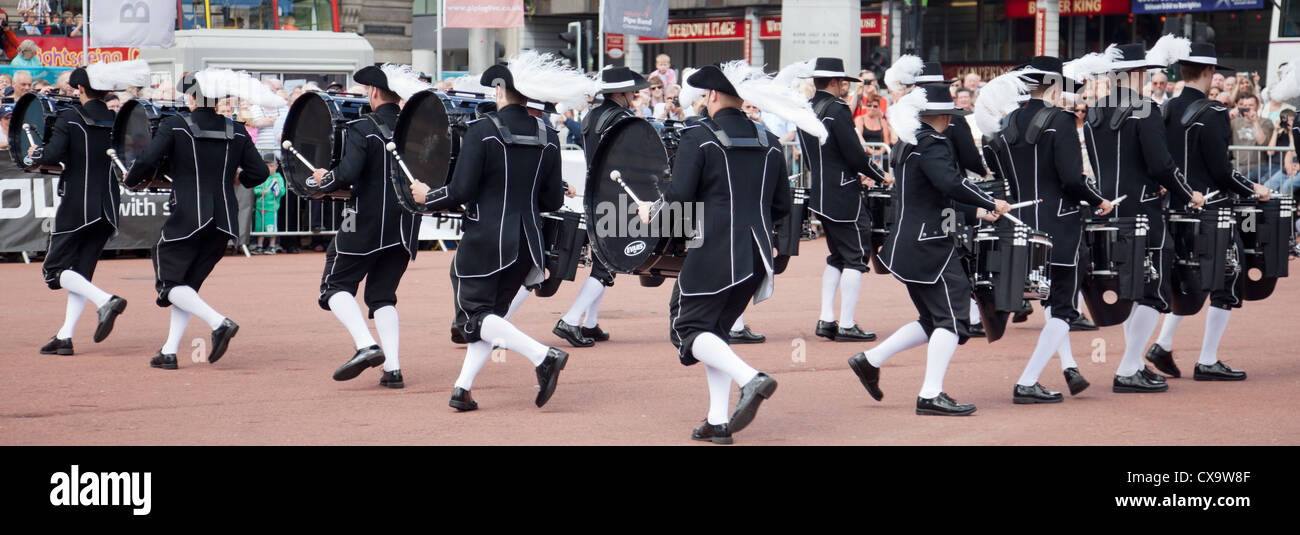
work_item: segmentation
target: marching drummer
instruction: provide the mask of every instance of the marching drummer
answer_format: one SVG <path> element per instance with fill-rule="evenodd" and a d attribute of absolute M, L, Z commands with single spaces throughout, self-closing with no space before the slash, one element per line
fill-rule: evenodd
<path fill-rule="evenodd" d="M 223 256 L 228 242 L 238 238 L 237 208 L 233 188 L 236 179 L 246 187 L 253 188 L 269 177 L 269 171 L 242 124 L 217 114 L 215 107 L 218 98 L 233 97 L 263 106 L 284 106 L 284 101 L 246 73 L 222 69 L 209 68 L 187 77 L 186 99 L 192 111 L 189 116 L 173 115 L 162 120 L 149 146 L 135 161 L 123 182 L 128 188 L 135 187 L 154 176 L 164 159 L 183 165 L 172 165 L 173 201 L 171 211 L 153 251 L 158 307 L 171 306 L 170 329 L 164 345 L 150 363 L 152 367 L 173 370 L 178 368 L 176 353 L 191 316 L 197 316 L 212 328 L 208 362 L 215 363 L 223 356 L 240 327 L 206 303 L 198 294 L 199 288 Z"/>
<path fill-rule="evenodd" d="M 1063 88 L 1062 61 L 1057 57 L 1039 56 L 1016 70 L 1027 85 L 1030 100 L 1009 114 L 1008 126 L 1000 135 L 1006 142 L 1012 168 L 1009 177 L 1016 185 L 1010 189 L 1020 194 L 1013 202 L 1038 201 L 1018 211 L 1018 216 L 1026 225 L 1049 234 L 1053 240 L 1049 262 L 1050 294 L 1044 303 L 1049 315 L 1025 369 L 1013 388 L 1013 402 L 1017 404 L 1053 403 L 1064 400 L 1059 392 L 1049 391 L 1038 382 L 1040 374 L 1054 353 L 1061 350 L 1061 367 L 1072 396 L 1090 386 L 1080 373 L 1069 349 L 1070 325 L 1080 314 L 1074 301 L 1078 286 L 1079 245 L 1083 228 L 1080 201 L 1099 209 L 1098 215 L 1108 215 L 1112 208 L 1110 202 L 1088 184 L 1083 174 L 1081 152 L 1072 114 L 1053 105 Z M 996 95 L 994 91 L 1015 87 L 991 84 L 979 97 L 1010 101 L 1018 100 L 1020 94 Z"/>
<path fill-rule="evenodd" d="M 1217 63 L 1214 44 L 1205 43 L 1188 43 L 1186 56 L 1167 58 L 1179 66 L 1181 77 L 1186 83 L 1183 93 L 1165 104 L 1164 122 L 1168 133 L 1167 141 L 1169 150 L 1176 160 L 1184 163 L 1183 170 L 1190 188 L 1201 191 L 1219 191 L 1217 198 L 1206 201 L 1206 208 L 1231 206 L 1229 192 L 1242 196 L 1255 196 L 1264 201 L 1270 200 L 1270 190 L 1263 185 L 1252 183 L 1234 169 L 1228 149 L 1232 134 L 1226 107 L 1206 97 L 1215 71 L 1233 70 Z M 1226 276 L 1223 288 L 1212 292 L 1200 354 L 1194 369 L 1194 379 L 1200 381 L 1233 381 L 1246 379 L 1245 371 L 1231 369 L 1218 359 L 1218 349 L 1232 310 L 1241 306 L 1246 277 L 1241 267 Z M 1182 375 L 1173 358 L 1172 340 L 1178 326 L 1185 316 L 1168 313 L 1156 342 L 1149 348 L 1146 357 L 1159 371 L 1176 378 Z M 1238 259 L 1243 248 L 1239 228 L 1234 227 L 1232 247 L 1236 248 Z M 1171 206 L 1186 206 L 1188 199 L 1179 195 L 1171 195 Z"/>
<path fill-rule="evenodd" d="M 464 236 L 453 260 L 453 302 L 468 319 L 461 327 L 462 336 L 468 343 L 465 360 L 448 405 L 460 411 L 473 411 L 479 406 L 470 393 L 473 381 L 489 357 L 494 346 L 518 352 L 534 365 L 540 390 L 534 402 L 538 408 L 546 404 L 555 391 L 559 373 L 567 364 L 568 353 L 539 343 L 503 318 L 520 285 L 541 283 L 545 267 L 540 212 L 558 210 L 564 201 L 558 133 L 526 111 L 527 98 L 570 105 L 583 103 L 596 86 L 580 72 L 564 66 L 551 55 L 528 50 L 506 64 L 489 67 L 480 77 L 480 85 L 496 88 L 497 111 L 469 123 L 451 182 L 434 190 L 420 181 L 409 186 L 414 199 L 433 212 L 465 204 Z"/>
<path fill-rule="evenodd" d="M 127 302 L 122 298 L 108 293 L 91 282 L 101 251 L 116 230 L 120 195 L 117 176 L 111 172 L 111 162 L 106 152 L 111 147 L 111 131 L 115 115 L 102 100 L 109 92 L 131 86 L 147 86 L 150 80 L 147 62 L 140 60 L 126 62 L 98 63 L 73 70 L 68 84 L 80 90 L 79 103 L 59 113 L 48 143 L 44 148 L 32 145 L 27 152 L 37 166 L 65 166 L 59 182 L 59 193 L 62 198 L 57 211 L 43 268 L 45 282 L 52 290 L 67 289 L 68 295 L 64 323 L 54 337 L 39 350 L 41 354 L 73 355 L 72 337 L 74 328 L 88 300 L 98 307 L 98 324 L 93 339 L 98 344 L 112 332 L 116 317 L 125 310 Z"/>
<path fill-rule="evenodd" d="M 650 86 L 649 82 L 638 73 L 625 66 L 619 66 L 601 70 L 598 94 L 603 95 L 603 102 L 590 111 L 582 120 L 583 148 L 589 170 L 600 141 L 613 125 L 623 119 L 636 116 L 630 108 L 638 91 Z M 614 284 L 614 275 L 593 253 L 590 275 L 584 282 L 574 303 L 556 324 L 553 333 L 569 342 L 573 347 L 590 347 L 596 342 L 609 340 L 609 333 L 598 326 L 598 312 L 606 288 Z"/>
<path fill-rule="evenodd" d="M 854 315 L 861 288 L 862 275 L 867 271 L 867 249 L 871 236 L 869 214 L 862 204 L 862 184 L 874 180 L 885 181 L 885 174 L 873 164 L 863 148 L 855 131 L 852 113 L 842 99 L 848 94 L 849 82 L 861 82 L 846 73 L 841 58 L 816 58 L 802 75 L 812 78 L 816 92 L 810 100 L 811 107 L 830 136 L 824 143 L 801 128 L 799 134 L 804 160 L 810 167 L 812 179 L 808 207 L 820 220 L 830 254 L 822 278 L 820 315 L 815 327 L 816 336 L 839 342 L 870 341 L 877 339 L 875 333 L 862 330 L 855 322 Z M 841 301 L 839 321 L 835 321 L 834 302 L 838 287 Z M 858 178 L 860 174 L 866 177 L 861 183 Z"/>
<path fill-rule="evenodd" d="M 339 230 L 327 249 L 318 302 L 321 308 L 332 312 L 350 333 L 356 349 L 354 355 L 333 373 L 334 381 L 352 380 L 369 367 L 384 366 L 379 385 L 390 388 L 404 388 L 399 358 L 399 322 L 396 291 L 409 262 L 415 258 L 421 216 L 403 210 L 390 183 L 390 173 L 403 173 L 388 154 L 387 145 L 391 142 L 399 111 L 398 102 L 432 86 L 421 81 L 408 65 L 366 66 L 353 75 L 354 81 L 365 87 L 372 112 L 348 123 L 339 164 L 333 170 L 315 169 L 312 176 L 321 192 L 328 193 L 350 186 L 352 194 Z M 354 295 L 362 279 L 366 280 L 364 299 L 382 344 L 376 344 Z"/>
<path fill-rule="evenodd" d="M 689 251 L 670 298 L 670 338 L 679 351 L 679 360 L 684 366 L 704 362 L 710 401 L 706 421 L 692 432 L 691 439 L 719 444 L 732 444 L 734 435 L 752 422 L 762 401 L 772 396 L 778 383 L 740 358 L 728 344 L 728 333 L 751 299 L 757 304 L 773 294 L 773 225 L 790 211 L 791 196 L 779 138 L 746 117 L 741 104 L 750 104 L 813 130 L 823 140 L 827 133 L 804 99 L 790 88 L 777 87 L 758 69 L 740 59 L 717 66 L 705 66 L 687 77 L 690 85 L 706 91 L 708 116 L 683 129 L 668 191 L 656 203 L 642 202 L 637 206 L 640 218 L 647 223 L 666 206 L 682 203 L 700 203 L 700 227 L 727 230 L 704 234 L 702 243 Z M 732 381 L 740 386 L 740 396 L 734 411 L 728 411 Z"/>
<path fill-rule="evenodd" d="M 1143 298 L 1134 304 L 1125 325 L 1125 349 L 1113 382 L 1112 390 L 1117 393 L 1165 392 L 1168 388 L 1165 378 L 1146 367 L 1142 360 L 1142 349 L 1153 334 L 1160 314 L 1169 310 L 1170 286 L 1167 274 L 1172 255 L 1172 246 L 1165 229 L 1160 191 L 1162 187 L 1198 207 L 1205 203 L 1202 194 L 1188 186 L 1164 142 L 1167 133 L 1156 104 L 1140 93 L 1144 71 L 1153 65 L 1147 59 L 1144 44 L 1136 43 L 1118 46 L 1119 57 L 1111 62 L 1110 70 L 1117 78 L 1116 86 L 1109 98 L 1099 102 L 1090 109 L 1084 124 L 1085 141 L 1100 190 L 1105 197 L 1112 199 L 1124 196 L 1126 200 L 1118 206 L 1117 216 L 1124 217 L 1146 216 L 1150 225 L 1147 237 L 1148 255 L 1155 274 L 1145 285 Z"/>
<path fill-rule="evenodd" d="M 880 366 L 896 353 L 928 343 L 925 379 L 916 401 L 917 415 L 965 416 L 976 411 L 974 404 L 959 403 L 943 392 L 942 385 L 946 369 L 959 343 L 965 343 L 971 283 L 960 263 L 952 232 L 958 232 L 956 202 L 975 207 L 977 217 L 990 222 L 1009 210 L 1008 202 L 994 199 L 967 180 L 955 161 L 944 132 L 952 115 L 965 115 L 971 112 L 955 108 L 947 87 L 935 84 L 916 87 L 890 107 L 890 123 L 903 142 L 891 156 L 895 164 L 895 204 L 898 208 L 894 229 L 879 253 L 882 264 L 904 283 L 920 317 L 904 326 L 874 348 L 849 358 L 849 364 L 870 395 L 879 402 L 884 397 L 879 385 Z"/>

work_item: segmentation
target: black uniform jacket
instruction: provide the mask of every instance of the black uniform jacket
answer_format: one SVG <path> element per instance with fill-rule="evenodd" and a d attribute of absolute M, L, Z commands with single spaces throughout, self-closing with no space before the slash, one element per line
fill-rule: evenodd
<path fill-rule="evenodd" d="M 697 227 L 703 242 L 688 252 L 679 279 L 682 296 L 716 294 L 753 276 L 765 276 L 754 297 L 755 304 L 771 295 L 773 267 L 771 238 L 775 222 L 789 214 L 791 193 L 780 140 L 764 128 L 758 127 L 738 108 L 723 108 L 711 118 L 731 139 L 755 139 L 757 135 L 767 136 L 768 148 L 725 148 L 708 127 L 697 125 L 683 129 L 673 168 L 671 185 L 662 200 L 667 203 L 704 203 L 698 213 Z M 753 273 L 755 248 L 761 253 L 767 273 Z"/>
<path fill-rule="evenodd" d="M 111 146 L 111 126 L 116 114 L 100 100 L 90 100 L 84 106 L 76 105 L 59 113 L 49 140 L 37 164 L 51 166 L 63 163 L 65 168 L 61 174 L 59 187 L 62 198 L 54 221 L 54 234 L 77 230 L 104 218 L 116 228 L 120 195 L 118 181 L 110 171 L 111 162 L 105 151 Z"/>
<path fill-rule="evenodd" d="M 535 268 L 528 278 L 528 283 L 540 282 L 544 251 L 541 230 L 541 213 L 557 210 L 562 206 L 564 194 L 558 132 L 545 127 L 546 144 L 542 147 L 523 145 L 507 145 L 491 120 L 484 118 L 469 123 L 456 167 L 449 185 L 431 191 L 427 197 L 426 209 L 441 210 L 465 204 L 466 212 L 463 228 L 464 235 L 454 260 L 457 276 L 478 277 L 491 275 L 516 262 L 522 247 L 526 247 Z M 497 112 L 499 119 L 513 133 L 526 136 L 536 136 L 540 123 L 518 105 L 509 105 Z M 520 244 L 521 227 L 526 237 L 527 244 Z"/>
<path fill-rule="evenodd" d="M 951 142 L 957 162 L 961 168 L 982 176 L 988 173 L 979 148 L 975 144 L 973 134 L 965 117 L 954 115 L 951 119 L 950 127 L 943 133 Z"/>
<path fill-rule="evenodd" d="M 818 90 L 810 101 L 815 108 L 825 99 L 834 99 L 821 120 L 830 134 L 825 144 L 821 144 L 818 138 L 800 130 L 799 137 L 803 151 L 802 158 L 811 172 L 811 188 L 808 208 L 825 218 L 837 222 L 855 222 L 862 207 L 861 198 L 862 187 L 858 175 L 863 174 L 878 181 L 883 179 L 883 172 L 873 164 L 863 148 L 855 131 L 853 116 L 847 105 L 827 92 Z"/>
<path fill-rule="evenodd" d="M 1043 202 L 1028 207 L 1017 209 L 1015 215 L 1029 226 L 1049 234 L 1053 243 L 1050 262 L 1057 265 L 1072 266 L 1077 264 L 1077 253 L 1082 230 L 1081 201 L 1093 206 L 1099 205 L 1105 200 L 1101 193 L 1090 187 L 1083 174 L 1082 155 L 1073 115 L 1063 110 L 1054 109 L 1033 145 L 1027 140 L 1031 121 L 1036 114 L 1048 107 L 1044 100 L 1032 99 L 1019 109 L 1012 111 L 1009 117 L 1017 133 L 1009 146 L 1013 165 L 1010 170 L 1019 198 L 1011 199 L 1012 203 L 1039 199 Z"/>
<path fill-rule="evenodd" d="M 1217 102 L 1210 101 L 1209 106 L 1193 118 L 1187 117 L 1188 108 L 1198 101 L 1208 99 L 1204 93 L 1194 87 L 1185 87 L 1180 96 L 1165 102 L 1164 117 L 1169 151 L 1183 172 L 1190 188 L 1207 194 L 1218 189 L 1221 193 L 1205 202 L 1209 205 L 1232 200 L 1231 193 L 1249 196 L 1254 194 L 1252 183 L 1234 169 L 1228 148 L 1232 134 L 1226 108 Z M 1175 195 L 1170 198 L 1174 207 L 1184 207 L 1189 200 L 1186 196 Z M 1182 124 L 1189 118 L 1188 124 Z"/>
<path fill-rule="evenodd" d="M 163 227 L 162 241 L 173 241 L 188 237 L 213 221 L 219 230 L 237 238 L 238 228 L 237 218 L 238 208 L 233 188 L 237 169 L 239 181 L 249 189 L 262 183 L 269 175 L 269 171 L 242 124 L 219 115 L 211 108 L 197 108 L 189 116 L 201 131 L 234 132 L 230 140 L 196 137 L 180 114 L 162 119 L 148 148 L 134 162 L 124 182 L 130 187 L 147 180 L 165 157 L 170 161 L 172 184 L 171 213 Z"/>
<path fill-rule="evenodd" d="M 1100 105 L 1092 108 L 1084 125 L 1085 140 L 1100 192 L 1107 198 L 1113 200 L 1122 195 L 1127 196 L 1111 214 L 1117 217 L 1132 217 L 1141 214 L 1148 216 L 1150 227 L 1148 244 L 1152 250 L 1163 247 L 1164 226 L 1160 190 L 1161 186 L 1179 198 L 1190 198 L 1192 192 L 1170 154 L 1165 140 L 1166 132 L 1160 109 L 1154 104 L 1126 87 L 1115 87 L 1111 98 L 1130 106 Z M 1146 100 L 1146 106 L 1139 104 L 1140 100 Z"/>
<path fill-rule="evenodd" d="M 616 103 L 607 96 L 601 105 L 594 108 L 584 117 L 581 123 L 581 129 L 583 137 L 583 146 L 588 168 L 590 168 L 599 142 L 605 131 L 622 117 L 631 117 L 635 115 L 629 110 Z M 615 114 L 604 121 L 604 129 L 597 131 L 596 124 L 607 114 Z"/>
<path fill-rule="evenodd" d="M 956 248 L 955 234 L 963 228 L 959 219 L 963 214 L 957 203 L 990 210 L 995 209 L 995 200 L 967 180 L 955 161 L 951 146 L 945 136 L 923 123 L 917 133 L 917 145 L 913 146 L 900 142 L 893 150 L 903 152 L 901 164 L 895 168 L 895 183 L 893 189 L 893 201 L 896 211 L 893 230 L 885 241 L 879 253 L 883 265 L 904 282 L 932 284 L 937 282 Z"/>
<path fill-rule="evenodd" d="M 411 214 L 401 207 L 389 177 L 389 173 L 402 173 L 385 148 L 388 141 L 371 118 L 362 117 L 348 123 L 343 135 L 343 147 L 339 164 L 322 180 L 321 191 L 328 192 L 350 186 L 353 195 L 348 207 L 355 212 L 353 228 L 341 229 L 337 235 L 335 245 L 338 252 L 345 254 L 366 254 L 390 247 L 401 246 L 407 249 L 412 258 L 416 257 L 418 232 L 422 216 Z M 369 115 L 388 128 L 390 133 L 396 125 L 399 108 L 396 104 L 384 104 Z"/>

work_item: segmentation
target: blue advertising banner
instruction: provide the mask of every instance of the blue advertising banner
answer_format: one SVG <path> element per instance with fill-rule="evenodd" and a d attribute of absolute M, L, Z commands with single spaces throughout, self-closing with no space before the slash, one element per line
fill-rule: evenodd
<path fill-rule="evenodd" d="M 1222 10 L 1250 10 L 1263 9 L 1265 5 L 1265 0 L 1132 0 L 1132 13 L 1136 14 L 1178 12 L 1215 11 Z"/>

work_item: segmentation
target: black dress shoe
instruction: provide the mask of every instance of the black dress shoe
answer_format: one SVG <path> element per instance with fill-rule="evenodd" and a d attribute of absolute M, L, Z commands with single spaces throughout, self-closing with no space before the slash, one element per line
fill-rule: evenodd
<path fill-rule="evenodd" d="M 449 404 L 453 408 L 460 412 L 474 411 L 478 409 L 477 402 L 473 399 L 469 390 L 456 387 L 453 391 Z"/>
<path fill-rule="evenodd" d="M 878 385 L 880 369 L 870 363 L 864 352 L 860 352 L 852 357 L 848 361 L 850 366 L 868 392 L 871 397 L 877 401 L 881 401 L 883 397 L 883 393 Z"/>
<path fill-rule="evenodd" d="M 1069 331 L 1095 331 L 1099 330 L 1098 326 L 1085 316 L 1084 317 L 1081 313 L 1077 318 L 1069 323 Z"/>
<path fill-rule="evenodd" d="M 366 369 L 372 367 L 380 366 L 385 362 L 386 358 L 380 346 L 373 345 L 368 347 L 357 350 L 354 355 L 334 372 L 333 377 L 334 381 L 344 381 L 352 379 L 356 377 Z"/>
<path fill-rule="evenodd" d="M 581 328 L 581 335 L 592 340 L 597 342 L 609 340 L 609 333 L 601 329 L 598 324 L 595 326 L 590 328 L 584 327 Z"/>
<path fill-rule="evenodd" d="M 1113 393 L 1149 393 L 1164 392 L 1168 390 L 1168 385 L 1164 383 L 1157 383 L 1149 380 L 1140 372 L 1127 376 L 1122 376 L 1116 375 L 1113 381 Z"/>
<path fill-rule="evenodd" d="M 921 415 L 956 416 L 966 416 L 975 412 L 976 408 L 974 404 L 965 404 L 956 402 L 945 393 L 941 393 L 934 398 L 928 399 L 918 397 L 916 405 L 916 414 Z"/>
<path fill-rule="evenodd" d="M 467 342 L 462 331 L 461 330 L 459 325 L 453 325 L 451 328 L 451 341 L 455 344 L 466 344 Z"/>
<path fill-rule="evenodd" d="M 968 337 L 973 338 L 986 338 L 986 332 L 981 323 L 977 323 L 969 326 L 967 330 Z"/>
<path fill-rule="evenodd" d="M 1033 310 L 1031 306 L 1026 302 L 1023 308 L 1013 314 L 1012 319 L 1012 323 L 1022 323 L 1026 321 L 1028 317 L 1032 314 Z"/>
<path fill-rule="evenodd" d="M 559 373 L 567 363 L 568 354 L 556 348 L 549 348 L 547 355 L 541 364 L 536 367 L 536 371 L 539 387 L 539 392 L 535 401 L 536 406 L 540 408 L 546 404 L 553 394 L 557 385 Z"/>
<path fill-rule="evenodd" d="M 569 342 L 573 347 L 591 347 L 596 342 L 592 339 L 584 336 L 579 326 L 570 325 L 561 319 L 557 323 L 553 329 L 553 333 Z"/>
<path fill-rule="evenodd" d="M 877 336 L 874 332 L 865 332 L 859 326 L 855 325 L 847 329 L 841 327 L 836 330 L 834 341 L 839 342 L 867 342 L 876 340 Z"/>
<path fill-rule="evenodd" d="M 709 424 L 706 419 L 701 426 L 694 429 L 691 435 L 692 440 L 701 441 L 710 441 L 715 444 L 732 444 L 733 440 L 728 424 Z"/>
<path fill-rule="evenodd" d="M 1161 372 L 1171 377 L 1176 378 L 1181 377 L 1181 373 L 1174 360 L 1172 352 L 1164 350 L 1159 344 L 1153 342 L 1146 355 L 1146 359 L 1150 362 Z"/>
<path fill-rule="evenodd" d="M 223 356 L 227 349 L 229 342 L 235 335 L 240 327 L 228 318 L 223 320 L 222 324 L 212 332 L 212 351 L 208 359 L 209 364 L 215 363 Z"/>
<path fill-rule="evenodd" d="M 1194 369 L 1194 380 L 1199 381 L 1241 381 L 1247 378 L 1245 371 L 1232 369 L 1227 366 L 1221 361 L 1218 361 L 1213 364 L 1206 366 L 1198 363 Z"/>
<path fill-rule="evenodd" d="M 72 339 L 60 339 L 56 336 L 40 348 L 40 354 L 51 355 L 55 354 L 62 355 L 74 355 Z"/>
<path fill-rule="evenodd" d="M 112 296 L 108 302 L 103 306 L 98 308 L 98 315 L 99 321 L 93 337 L 93 341 L 98 343 L 105 339 L 112 331 L 116 317 L 124 311 L 127 305 L 127 301 L 117 296 Z"/>
<path fill-rule="evenodd" d="M 384 371 L 382 376 L 379 382 L 380 386 L 395 389 L 400 389 L 404 388 L 404 383 L 403 376 L 400 369 L 396 370 L 390 371 Z"/>
<path fill-rule="evenodd" d="M 177 358 L 175 354 L 164 354 L 160 352 L 150 360 L 150 367 L 170 370 L 174 370 L 178 369 Z"/>
<path fill-rule="evenodd" d="M 1035 383 L 1035 385 L 1028 387 L 1016 384 L 1013 389 L 1013 404 L 1021 404 L 1059 403 L 1063 401 L 1063 396 L 1061 393 L 1047 390 L 1041 384 Z"/>
<path fill-rule="evenodd" d="M 1166 384 L 1166 377 L 1154 372 L 1148 367 L 1144 365 L 1142 369 L 1140 369 L 1138 373 L 1151 382 L 1159 384 Z"/>
<path fill-rule="evenodd" d="M 731 432 L 739 432 L 749 425 L 753 420 L 762 401 L 771 397 L 777 386 L 777 382 L 765 373 L 760 372 L 756 377 L 741 387 L 737 405 L 731 416 L 728 426 Z"/>
<path fill-rule="evenodd" d="M 751 344 L 764 343 L 766 339 L 764 335 L 755 333 L 747 326 L 740 331 L 729 331 L 729 344 Z"/>
<path fill-rule="evenodd" d="M 1074 396 L 1087 389 L 1091 385 L 1081 374 L 1077 368 L 1072 367 L 1064 370 L 1063 373 L 1071 395 Z"/>
<path fill-rule="evenodd" d="M 815 336 L 826 338 L 833 341 L 838 330 L 838 326 L 836 322 L 832 321 L 831 322 L 819 320 L 816 325 L 815 332 Z"/>

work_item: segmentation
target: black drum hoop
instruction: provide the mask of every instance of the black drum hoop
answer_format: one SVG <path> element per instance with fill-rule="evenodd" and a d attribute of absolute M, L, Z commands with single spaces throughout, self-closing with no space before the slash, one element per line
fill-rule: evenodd
<path fill-rule="evenodd" d="M 37 167 L 27 168 L 23 163 L 28 149 L 31 145 L 23 128 L 23 124 L 31 124 L 36 131 L 34 136 L 43 147 L 48 142 L 59 112 L 72 106 L 73 102 L 72 97 L 27 93 L 15 103 L 8 133 L 10 154 L 16 166 L 28 172 L 59 172 L 63 169 L 57 166 Z M 43 113 L 40 122 L 29 122 L 24 119 L 34 104 Z"/>
<path fill-rule="evenodd" d="M 665 250 L 665 237 L 646 237 L 631 241 L 619 251 L 612 250 L 608 240 L 598 235 L 600 217 L 596 212 L 597 204 L 601 202 L 599 192 L 614 188 L 618 190 L 614 197 L 623 191 L 604 170 L 606 162 L 612 158 L 628 156 L 613 154 L 615 141 L 626 131 L 634 129 L 647 129 L 656 143 L 643 148 L 650 159 L 662 154 L 663 165 L 667 168 L 670 157 L 659 132 L 652 123 L 641 118 L 627 118 L 617 122 L 606 131 L 597 147 L 588 174 L 583 201 L 591 250 L 595 257 L 612 272 L 627 274 L 645 274 L 661 261 L 652 257 Z M 648 191 L 642 191 L 637 194 L 644 201 L 650 202 L 658 199 L 657 195 Z M 629 254 L 638 240 L 642 243 L 639 251 Z M 656 194 L 660 187 L 656 184 Z"/>

